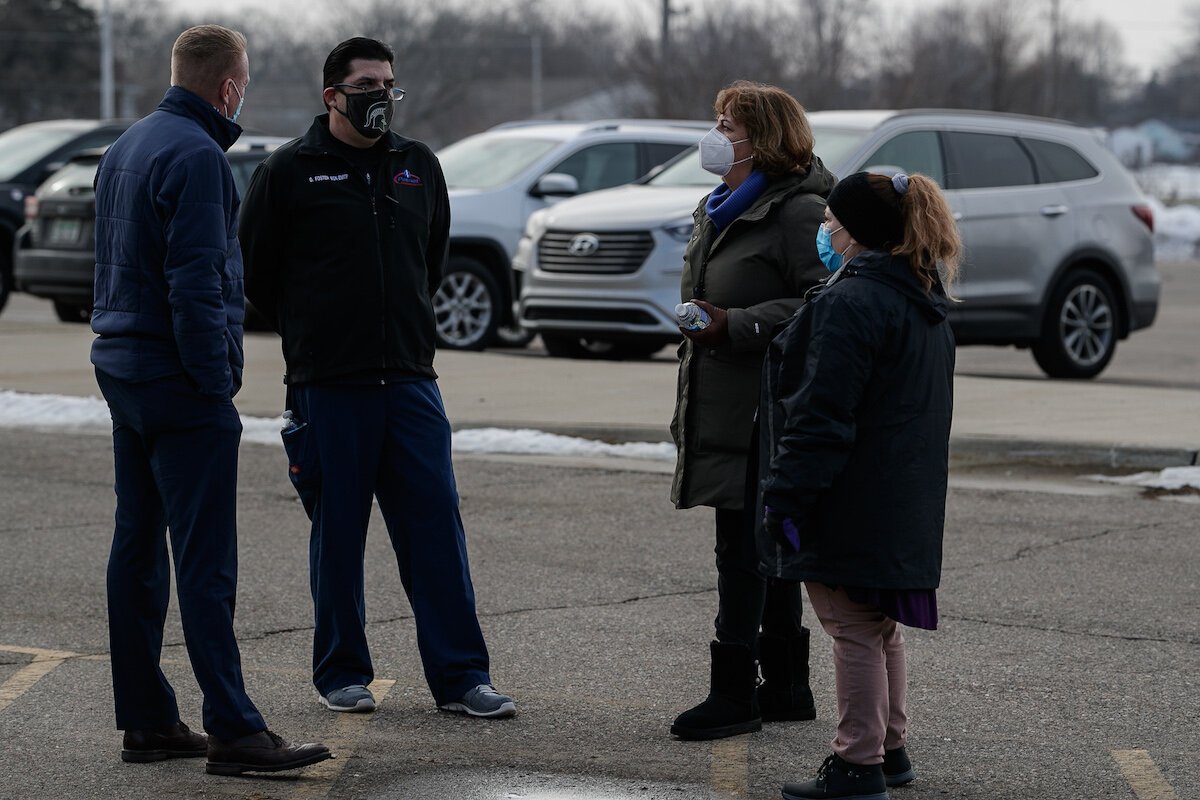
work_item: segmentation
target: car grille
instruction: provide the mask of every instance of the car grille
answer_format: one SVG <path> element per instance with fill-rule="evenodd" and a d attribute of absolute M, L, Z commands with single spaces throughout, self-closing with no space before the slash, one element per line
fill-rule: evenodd
<path fill-rule="evenodd" d="M 637 272 L 655 245 L 649 231 L 634 231 L 597 233 L 548 231 L 541 237 L 538 247 L 539 266 L 543 271 L 563 273 L 626 274 Z"/>

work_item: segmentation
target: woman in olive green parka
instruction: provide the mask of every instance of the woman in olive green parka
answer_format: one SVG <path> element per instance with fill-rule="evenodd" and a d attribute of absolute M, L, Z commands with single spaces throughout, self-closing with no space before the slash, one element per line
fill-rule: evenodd
<path fill-rule="evenodd" d="M 678 453 L 671 498 L 677 507 L 712 506 L 715 510 L 719 607 L 711 653 L 711 692 L 705 701 L 676 718 L 671 732 L 683 739 L 714 739 L 760 729 L 763 719 L 812 719 L 816 714 L 808 684 L 808 630 L 800 624 L 802 606 L 798 584 L 769 582 L 759 575 L 754 540 L 756 478 L 747 472 L 764 355 L 775 328 L 799 309 L 805 292 L 828 274 L 813 245 L 817 229 L 824 219 L 825 197 L 837 181 L 812 152 L 813 138 L 801 105 L 779 88 L 739 81 L 719 92 L 716 102 L 717 125 L 700 141 L 701 164 L 724 180 L 696 209 L 694 231 L 685 253 L 680 299 L 694 302 L 708 313 L 712 322 L 701 331 L 684 331 L 672 432 Z M 756 656 L 762 665 L 763 685 L 757 689 Z"/>

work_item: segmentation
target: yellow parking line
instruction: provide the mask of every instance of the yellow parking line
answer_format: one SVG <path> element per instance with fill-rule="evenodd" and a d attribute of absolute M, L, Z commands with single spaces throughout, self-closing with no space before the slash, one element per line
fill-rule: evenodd
<path fill-rule="evenodd" d="M 31 662 L 22 667 L 0 686 L 0 711 L 4 710 L 39 681 L 67 660 L 78 655 L 70 652 L 18 646 L 0 645 L 0 652 L 9 652 L 33 656 Z"/>
<path fill-rule="evenodd" d="M 1144 750 L 1113 750 L 1112 754 L 1138 800 L 1180 800 L 1177 795 L 1154 763 L 1148 752 Z"/>
<path fill-rule="evenodd" d="M 346 767 L 349 760 L 353 755 L 353 748 L 362 735 L 373 714 L 347 713 L 337 713 L 332 731 L 324 740 L 336 757 L 305 769 L 302 775 L 302 783 L 289 796 L 289 800 L 321 800 L 326 797 Z M 375 679 L 369 687 L 379 706 L 396 681 L 389 679 Z"/>
<path fill-rule="evenodd" d="M 744 796 L 748 795 L 748 776 L 749 734 L 713 741 L 711 756 L 711 784 L 716 791 L 729 795 Z"/>

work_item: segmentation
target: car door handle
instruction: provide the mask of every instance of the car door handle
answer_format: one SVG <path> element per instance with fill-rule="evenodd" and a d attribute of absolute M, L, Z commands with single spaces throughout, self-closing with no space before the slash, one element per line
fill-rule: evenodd
<path fill-rule="evenodd" d="M 1067 213 L 1069 209 L 1067 205 L 1049 205 L 1041 207 L 1040 212 L 1043 216 L 1050 217 L 1056 217 Z"/>

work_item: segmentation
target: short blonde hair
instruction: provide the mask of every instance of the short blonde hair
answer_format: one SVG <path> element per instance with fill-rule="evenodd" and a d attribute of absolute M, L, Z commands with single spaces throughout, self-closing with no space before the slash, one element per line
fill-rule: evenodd
<path fill-rule="evenodd" d="M 219 88 L 220 83 L 234 72 L 246 51 L 247 41 L 242 33 L 217 25 L 200 25 L 189 29 L 180 34 L 173 45 L 171 57 L 171 83 L 198 94 L 204 95 Z"/>
<path fill-rule="evenodd" d="M 792 96 L 778 87 L 747 81 L 736 81 L 718 93 L 713 107 L 717 114 L 727 114 L 746 128 L 752 148 L 754 167 L 770 175 L 781 175 L 807 171 L 811 161 L 814 138 L 802 105 Z"/>

